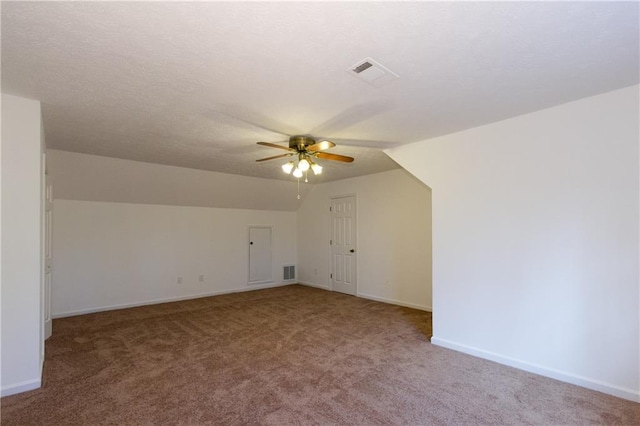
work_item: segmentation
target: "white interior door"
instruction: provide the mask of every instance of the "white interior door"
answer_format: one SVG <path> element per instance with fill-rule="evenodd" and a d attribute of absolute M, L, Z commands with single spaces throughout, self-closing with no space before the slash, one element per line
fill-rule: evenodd
<path fill-rule="evenodd" d="M 44 269 L 43 286 L 43 300 L 44 340 L 48 339 L 52 334 L 51 301 L 52 267 L 52 225 L 53 203 L 53 196 L 52 181 L 50 175 L 45 175 L 44 224 L 44 247 L 43 254 L 44 258 L 43 265 Z"/>
<path fill-rule="evenodd" d="M 271 227 L 256 227 L 249 227 L 249 284 L 272 282 L 272 264 L 271 237 L 272 231 Z"/>
<path fill-rule="evenodd" d="M 357 276 L 356 263 L 357 256 L 356 249 L 356 200 L 354 195 L 346 197 L 332 198 L 330 210 L 331 216 L 331 238 L 330 242 L 331 258 L 331 268 L 330 277 L 332 290 L 353 295 L 356 295 L 356 280 Z"/>

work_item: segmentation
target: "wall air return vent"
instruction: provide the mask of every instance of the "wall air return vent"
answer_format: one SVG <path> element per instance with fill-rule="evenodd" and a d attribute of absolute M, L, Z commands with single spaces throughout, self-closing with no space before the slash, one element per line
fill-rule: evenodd
<path fill-rule="evenodd" d="M 399 78 L 399 76 L 378 62 L 370 58 L 365 58 L 348 69 L 347 72 L 356 77 L 375 87 L 381 87 Z"/>
<path fill-rule="evenodd" d="M 296 265 L 287 265 L 283 266 L 283 280 L 286 281 L 291 281 L 296 279 L 295 266 Z"/>

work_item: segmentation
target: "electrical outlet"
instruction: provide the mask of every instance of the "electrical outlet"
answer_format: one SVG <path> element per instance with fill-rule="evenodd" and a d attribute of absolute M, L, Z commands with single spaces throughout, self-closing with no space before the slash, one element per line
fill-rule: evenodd
<path fill-rule="evenodd" d="M 183 278 L 181 277 L 177 277 L 177 284 L 182 284 L 183 280 Z"/>
<path fill-rule="evenodd" d="M 204 275 L 199 275 L 199 282 L 202 283 L 204 282 Z"/>

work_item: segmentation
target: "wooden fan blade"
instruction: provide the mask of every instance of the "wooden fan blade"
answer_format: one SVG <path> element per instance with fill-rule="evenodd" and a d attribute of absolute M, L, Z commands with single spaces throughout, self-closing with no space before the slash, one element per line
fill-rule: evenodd
<path fill-rule="evenodd" d="M 288 154 L 283 154 L 275 156 L 265 158 L 256 160 L 256 162 L 259 162 L 271 160 L 280 158 L 289 157 L 293 155 L 292 153 Z"/>
<path fill-rule="evenodd" d="M 321 152 L 317 152 L 315 156 L 322 159 L 332 160 L 344 162 L 353 162 L 354 158 L 346 156 L 328 153 Z"/>
<path fill-rule="evenodd" d="M 306 149 L 309 151 L 322 151 L 336 146 L 336 144 L 332 142 L 327 140 L 324 140 L 309 146 Z"/>
<path fill-rule="evenodd" d="M 275 144 L 267 142 L 257 142 L 257 144 L 270 147 L 277 148 L 289 151 L 296 151 L 296 150 L 291 148 L 280 145 Z"/>

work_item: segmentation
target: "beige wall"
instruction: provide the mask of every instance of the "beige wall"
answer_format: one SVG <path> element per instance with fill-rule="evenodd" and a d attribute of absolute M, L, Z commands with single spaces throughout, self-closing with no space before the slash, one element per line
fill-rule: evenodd
<path fill-rule="evenodd" d="M 2 253 L 1 264 L 1 321 L 2 325 L 1 342 L 1 392 L 3 396 L 38 388 L 41 383 L 42 353 L 41 278 L 41 182 L 42 178 L 41 159 L 43 142 L 41 131 L 41 111 L 40 102 L 2 94 L 2 125 L 1 170 L 2 191 L 1 234 Z"/>
<path fill-rule="evenodd" d="M 247 263 L 246 234 L 248 225 L 274 225 L 274 251 L 273 268 L 275 285 L 282 282 L 282 264 L 297 264 L 298 281 L 312 285 L 328 287 L 328 209 L 329 197 L 347 192 L 358 195 L 358 292 L 359 296 L 431 310 L 430 190 L 405 171 L 398 170 L 325 184 L 302 184 L 302 200 L 297 201 L 295 188 L 269 188 L 301 206 L 297 212 L 161 205 L 169 197 L 183 197 L 179 203 L 200 205 L 206 200 L 197 189 L 190 195 L 173 195 L 191 191 L 191 170 L 59 151 L 48 151 L 49 169 L 54 179 L 54 239 L 53 311 L 55 316 L 210 294 L 254 288 L 247 286 Z M 231 188 L 241 191 L 245 177 L 204 172 L 214 180 L 220 179 Z M 167 179 L 177 173 L 180 186 L 151 185 L 150 180 L 159 175 Z M 128 188 L 142 188 L 146 185 L 157 192 L 151 195 Z M 207 277 L 205 285 L 196 282 L 199 274 Z M 183 277 L 183 285 L 176 285 L 178 275 Z M 234 203 L 230 199 L 222 197 L 220 203 Z M 86 181 L 98 189 L 91 193 Z M 147 204 L 151 196 L 158 204 Z M 141 202 L 132 202 L 138 195 Z"/>
<path fill-rule="evenodd" d="M 52 309 L 54 317 L 70 315 L 144 304 L 267 287 L 283 283 L 282 265 L 296 264 L 296 213 L 292 212 L 155 205 L 55 199 L 54 203 L 53 274 Z M 272 269 L 273 283 L 261 285 L 248 285 L 249 244 L 248 237 L 250 224 L 272 226 Z M 198 281 L 201 274 L 204 278 L 203 282 Z"/>
<path fill-rule="evenodd" d="M 52 310 L 54 317 L 250 289 L 282 284 L 282 265 L 296 264 L 296 230 L 297 188 L 294 182 L 270 180 L 54 150 L 47 150 L 48 172 L 53 176 L 54 194 L 54 210 Z M 273 284 L 248 286 L 248 229 L 250 225 L 273 225 Z M 199 275 L 204 275 L 204 282 L 199 281 Z"/>
<path fill-rule="evenodd" d="M 189 206 L 263 210 L 296 211 L 300 202 L 296 199 L 297 187 L 295 181 L 274 180 L 257 178 L 120 159 L 54 150 L 47 150 L 47 164 L 55 180 L 55 197 L 59 199 Z M 302 196 L 308 190 L 308 186 L 300 185 Z"/>
<path fill-rule="evenodd" d="M 387 172 L 316 185 L 303 201 L 298 213 L 298 257 L 301 282 L 329 289 L 329 241 L 330 237 L 329 216 L 330 197 L 355 194 L 357 202 L 357 292 L 359 296 L 427 310 L 431 310 L 431 190 L 404 170 L 394 170 Z"/>

